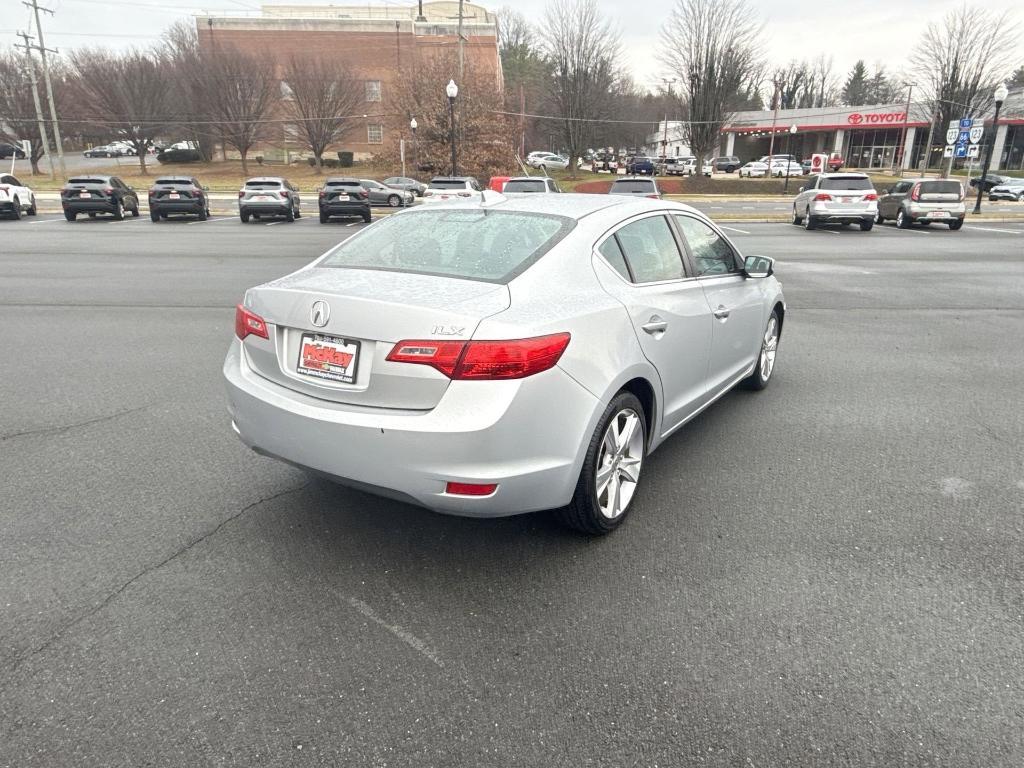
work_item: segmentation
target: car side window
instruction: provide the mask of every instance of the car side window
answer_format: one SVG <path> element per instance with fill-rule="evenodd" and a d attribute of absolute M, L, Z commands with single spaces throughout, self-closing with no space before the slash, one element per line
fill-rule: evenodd
<path fill-rule="evenodd" d="M 912 182 L 899 182 L 894 189 L 894 193 L 900 194 L 908 192 L 912 186 Z"/>
<path fill-rule="evenodd" d="M 6 183 L 10 184 L 14 186 L 23 186 L 20 182 L 16 177 L 12 176 L 8 176 Z"/>
<path fill-rule="evenodd" d="M 683 234 L 694 260 L 697 277 L 737 273 L 739 269 L 734 252 L 728 242 L 707 224 L 692 217 L 681 215 L 674 215 L 673 217 Z"/>
<path fill-rule="evenodd" d="M 804 189 L 809 190 L 814 189 L 817 185 L 818 177 L 813 175 L 807 177 L 807 179 L 804 185 Z"/>
<path fill-rule="evenodd" d="M 664 216 L 652 216 L 626 224 L 615 233 L 635 283 L 643 283 L 679 279 L 684 276 L 682 258 L 668 222 Z"/>
<path fill-rule="evenodd" d="M 598 249 L 601 254 L 611 267 L 612 266 L 626 281 L 633 282 L 633 280 L 621 249 L 614 234 L 606 239 Z"/>

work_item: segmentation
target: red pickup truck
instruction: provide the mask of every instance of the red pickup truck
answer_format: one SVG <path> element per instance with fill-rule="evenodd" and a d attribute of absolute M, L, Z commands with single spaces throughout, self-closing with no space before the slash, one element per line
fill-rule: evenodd
<path fill-rule="evenodd" d="M 837 172 L 843 167 L 844 161 L 841 155 L 837 152 L 831 153 L 827 162 L 827 165 L 830 171 Z M 811 158 L 806 158 L 801 163 L 805 174 L 812 173 L 812 162 Z"/>

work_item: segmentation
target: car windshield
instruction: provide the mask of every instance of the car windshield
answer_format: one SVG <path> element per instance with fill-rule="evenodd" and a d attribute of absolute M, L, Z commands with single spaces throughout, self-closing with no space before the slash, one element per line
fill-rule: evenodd
<path fill-rule="evenodd" d="M 563 217 L 537 213 L 470 210 L 465 211 L 445 210 L 441 211 L 419 211 L 388 217 L 338 246 L 320 265 L 324 267 L 364 269 L 418 273 L 505 284 L 524 270 L 573 229 L 576 221 Z"/>
<path fill-rule="evenodd" d="M 191 179 L 172 178 L 161 178 L 153 182 L 157 185 L 191 185 Z"/>
<path fill-rule="evenodd" d="M 545 182 L 538 180 L 514 180 L 506 183 L 504 187 L 504 192 L 514 193 L 515 192 L 546 192 Z"/>
<path fill-rule="evenodd" d="M 282 185 L 277 181 L 247 181 L 245 187 L 252 189 L 277 189 Z"/>
<path fill-rule="evenodd" d="M 431 181 L 430 186 L 437 189 L 467 189 L 467 184 L 464 180 L 450 179 L 435 179 Z"/>
<path fill-rule="evenodd" d="M 72 178 L 68 180 L 68 184 L 103 184 L 107 183 L 105 179 L 86 177 L 81 177 L 77 178 Z"/>
<path fill-rule="evenodd" d="M 921 192 L 929 194 L 960 194 L 962 190 L 960 183 L 956 181 L 924 181 L 921 186 Z"/>
<path fill-rule="evenodd" d="M 652 181 L 648 180 L 636 180 L 634 181 L 617 181 L 613 183 L 611 190 L 614 193 L 654 193 L 654 185 Z"/>
<path fill-rule="evenodd" d="M 833 190 L 864 190 L 873 189 L 872 181 L 868 177 L 850 176 L 838 177 L 822 178 L 819 187 L 820 189 Z"/>
<path fill-rule="evenodd" d="M 329 181 L 324 185 L 327 187 L 357 187 L 361 186 L 360 182 L 356 181 Z"/>

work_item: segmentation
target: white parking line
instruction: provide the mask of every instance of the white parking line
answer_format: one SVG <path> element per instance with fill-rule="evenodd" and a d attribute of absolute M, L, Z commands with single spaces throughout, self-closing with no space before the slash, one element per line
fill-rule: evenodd
<path fill-rule="evenodd" d="M 237 217 L 232 216 L 230 217 L 218 217 L 214 218 L 212 217 L 208 219 L 204 222 L 199 220 L 188 222 L 189 225 L 201 224 L 205 223 L 209 223 L 234 219 Z"/>
<path fill-rule="evenodd" d="M 744 230 L 719 224 L 719 227 L 722 229 L 740 233 L 745 234 L 752 234 L 748 231 Z"/>
<path fill-rule="evenodd" d="M 44 224 L 55 223 L 59 222 L 66 221 L 66 220 L 62 218 L 60 219 L 36 220 L 27 223 L 31 224 Z"/>
<path fill-rule="evenodd" d="M 1024 234 L 1024 230 L 1009 230 L 993 228 L 984 227 L 973 225 L 969 225 L 964 228 L 970 229 L 1001 233 L 1014 234 Z"/>

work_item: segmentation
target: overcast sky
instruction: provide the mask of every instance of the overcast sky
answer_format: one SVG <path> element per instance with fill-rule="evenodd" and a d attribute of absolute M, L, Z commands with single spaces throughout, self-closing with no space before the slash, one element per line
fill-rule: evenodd
<path fill-rule="evenodd" d="M 857 59 L 864 59 L 871 70 L 880 62 L 891 72 L 898 72 L 905 67 L 907 55 L 928 21 L 940 19 L 944 13 L 959 6 L 962 0 L 899 0 L 895 2 L 841 2 L 837 0 L 749 0 L 765 24 L 766 51 L 771 61 L 782 64 L 794 57 L 810 59 L 823 52 L 834 57 L 836 73 L 845 75 Z M 55 10 L 55 16 L 43 18 L 48 47 L 68 48 L 89 45 L 117 48 L 154 43 L 163 29 L 176 20 L 204 10 L 221 13 L 259 9 L 258 0 L 54 0 L 43 0 L 43 4 Z M 664 73 L 656 57 L 658 29 L 676 0 L 598 0 L 598 4 L 620 30 L 627 63 L 639 85 L 655 89 Z M 20 41 L 13 34 L 29 25 L 29 11 L 14 0 L 2 0 L 7 9 L 0 14 L 0 41 L 10 44 Z M 546 0 L 475 0 L 492 11 L 504 6 L 514 7 L 531 20 L 541 19 Z M 1002 11 L 1015 10 L 1019 20 L 1024 14 L 1021 0 L 977 0 L 995 16 Z M 372 0 L 361 2 L 334 0 L 337 5 L 355 4 L 413 6 L 413 0 Z M 1024 63 L 1024 43 L 1011 56 L 1013 68 Z M 288 4 L 328 5 L 330 0 L 318 3 L 307 0 L 289 0 Z"/>

